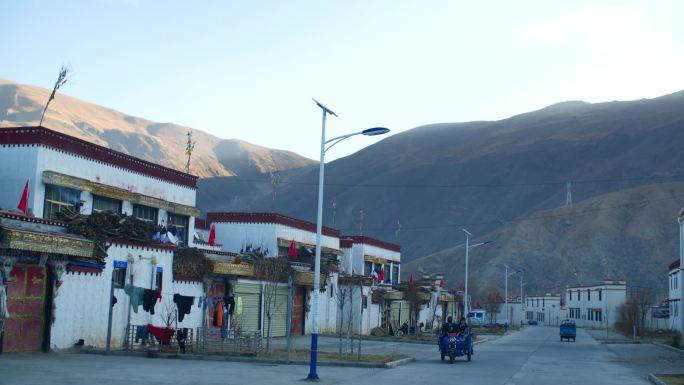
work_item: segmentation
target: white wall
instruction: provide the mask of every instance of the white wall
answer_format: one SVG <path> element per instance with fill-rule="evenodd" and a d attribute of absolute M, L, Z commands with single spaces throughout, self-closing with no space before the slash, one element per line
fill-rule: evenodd
<path fill-rule="evenodd" d="M 560 296 L 550 296 L 528 296 L 525 300 L 525 309 L 526 313 L 524 316 L 524 322 L 529 321 L 527 312 L 532 312 L 533 320 L 537 320 L 540 324 L 557 326 L 563 319 L 561 316 Z M 539 320 L 538 314 L 543 314 L 543 321 Z"/>
<path fill-rule="evenodd" d="M 196 297 L 191 313 L 186 315 L 182 323 L 175 324 L 171 327 L 184 327 L 193 328 L 201 326 L 203 312 L 197 306 L 203 294 L 202 284 L 194 282 L 180 282 L 172 280 L 172 251 L 115 244 L 109 248 L 105 268 L 100 275 L 69 273 L 63 274 L 63 283 L 58 290 L 55 299 L 55 320 L 51 333 L 51 346 L 55 349 L 69 348 L 80 339 L 84 339 L 86 345 L 105 348 L 110 286 L 113 261 L 128 261 L 128 254 L 133 255 L 133 263 L 128 262 L 126 283 L 131 283 L 129 274 L 133 273 L 132 285 L 144 288 L 152 288 L 152 272 L 158 266 L 163 268 L 162 293 L 162 301 L 155 304 L 155 315 L 145 312 L 140 305 L 137 314 L 130 310 L 130 324 L 135 325 L 143 325 L 150 323 L 156 326 L 167 326 L 163 320 L 164 316 L 177 310 L 173 300 L 174 293 Z M 117 299 L 117 304 L 113 307 L 112 348 L 122 347 L 131 302 L 122 289 L 114 289 L 114 295 Z M 157 258 L 157 265 L 152 265 L 150 261 L 153 256 Z"/>
<path fill-rule="evenodd" d="M 29 188 L 31 196 L 36 190 L 38 185 L 42 184 L 42 176 L 38 174 L 37 169 L 38 153 L 38 147 L 34 146 L 14 146 L 2 145 L 0 148 L 0 181 L 0 208 L 12 210 L 17 210 L 17 206 L 21 198 L 27 180 L 30 179 L 30 184 Z M 31 199 L 29 206 L 32 210 L 35 205 Z M 40 213 L 42 215 L 42 204 Z"/>
<path fill-rule="evenodd" d="M 669 305 L 670 309 L 670 316 L 667 322 L 667 328 L 670 329 L 678 330 L 682 333 L 682 303 L 680 295 L 682 282 L 681 281 L 682 276 L 679 268 L 671 270 L 668 275 L 669 295 L 668 297 L 670 301 Z"/>
<path fill-rule="evenodd" d="M 618 308 L 626 302 L 626 285 L 620 284 L 606 284 L 587 287 L 571 287 L 566 289 L 565 294 L 565 301 L 567 314 L 570 318 L 570 308 L 580 308 L 580 319 L 572 318 L 578 326 L 589 327 L 606 327 L 606 322 L 609 327 L 614 327 L 618 316 Z M 595 309 L 597 308 L 602 309 L 602 321 L 588 320 L 588 309 Z M 591 300 L 587 299 L 587 290 L 591 290 Z M 598 300 L 598 290 L 602 290 L 602 299 Z M 579 301 L 576 294 L 579 288 L 581 295 Z M 570 291 L 572 291 L 572 299 L 570 299 Z"/>
<path fill-rule="evenodd" d="M 273 223 L 241 223 L 215 222 L 216 242 L 223 245 L 221 250 L 238 253 L 248 245 L 250 245 L 254 248 L 259 247 L 263 250 L 268 249 L 268 256 L 276 256 L 278 251 L 277 239 L 279 238 L 308 244 L 315 245 L 316 241 L 316 233 L 291 227 Z M 335 249 L 339 249 L 339 238 L 325 235 L 321 235 L 321 246 Z"/>

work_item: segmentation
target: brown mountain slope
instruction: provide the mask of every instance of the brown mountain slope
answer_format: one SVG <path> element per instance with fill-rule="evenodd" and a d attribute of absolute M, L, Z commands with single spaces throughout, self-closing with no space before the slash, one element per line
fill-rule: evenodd
<path fill-rule="evenodd" d="M 112 149 L 180 170 L 184 169 L 186 161 L 185 151 L 186 135 L 191 128 L 171 123 L 157 123 L 86 102 L 60 93 L 51 103 L 43 123 L 44 126 Z M 317 163 L 288 151 L 269 149 L 238 140 L 224 140 L 196 129 L 192 129 L 196 145 L 190 172 L 201 177 L 242 175 L 247 176 L 271 171 L 292 169 Z M 0 78 L 0 127 L 36 125 L 50 93 L 48 89 L 18 84 Z"/>
<path fill-rule="evenodd" d="M 560 292 L 566 285 L 599 283 L 605 279 L 627 280 L 630 285 L 648 287 L 658 294 L 667 291 L 667 265 L 678 256 L 677 241 L 678 227 L 676 217 L 684 202 L 684 181 L 642 186 L 601 195 L 570 206 L 536 212 L 497 231 L 478 238 L 497 240 L 493 245 L 474 248 L 470 254 L 470 286 L 481 292 L 492 286 L 504 290 L 504 263 L 523 271 L 528 293 Z M 403 268 L 407 271 L 421 270 L 444 273 L 447 287 L 456 287 L 462 284 L 464 277 L 465 246 L 461 245 L 408 262 Z M 517 293 L 519 276 L 509 278 L 509 288 Z"/>
<path fill-rule="evenodd" d="M 684 151 L 680 148 L 684 140 L 684 91 L 654 99 L 593 104 L 576 102 L 561 103 L 536 111 L 493 122 L 448 123 L 428 125 L 394 135 L 347 157 L 328 163 L 325 170 L 324 224 L 338 227 L 345 233 L 358 232 L 360 221 L 359 211 L 364 210 L 363 233 L 401 244 L 405 262 L 461 243 L 460 227 L 466 227 L 475 234 L 486 234 L 501 228 L 507 223 L 535 212 L 561 206 L 565 202 L 565 182 L 573 182 L 572 195 L 576 202 L 614 191 L 655 182 L 684 180 Z M 310 220 L 316 219 L 317 169 L 282 177 L 274 206 L 284 213 Z M 236 199 L 234 205 L 198 193 L 198 204 L 204 210 L 270 210 L 272 203 L 269 181 L 252 178 L 246 183 L 225 179 L 212 184 L 213 189 L 220 192 L 224 186 L 239 195 L 241 186 L 259 183 L 264 194 L 260 199 L 250 187 L 242 191 L 254 202 L 246 206 L 244 200 Z M 334 199 L 336 203 L 335 223 L 331 211 Z"/>

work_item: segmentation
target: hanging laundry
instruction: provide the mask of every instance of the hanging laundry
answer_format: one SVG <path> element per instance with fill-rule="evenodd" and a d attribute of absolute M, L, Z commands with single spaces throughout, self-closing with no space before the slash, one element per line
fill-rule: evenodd
<path fill-rule="evenodd" d="M 214 313 L 213 325 L 216 327 L 221 327 L 223 324 L 224 306 L 222 301 L 220 301 L 216 303 Z"/>
<path fill-rule="evenodd" d="M 176 334 L 176 339 L 178 343 L 178 345 L 182 353 L 185 354 L 186 352 L 186 342 L 188 330 L 187 328 L 183 328 L 183 329 L 178 330 Z"/>
<path fill-rule="evenodd" d="M 235 305 L 235 300 L 233 295 L 232 294 L 228 296 L 226 301 L 227 309 L 228 314 L 231 315 L 234 313 Z"/>
<path fill-rule="evenodd" d="M 0 335 L 2 334 L 4 327 L 4 323 L 5 319 L 9 318 L 9 314 L 6 303 L 6 286 L 2 285 L 0 285 Z"/>
<path fill-rule="evenodd" d="M 154 309 L 154 307 L 157 301 L 157 295 L 156 291 L 149 289 L 144 289 L 143 296 L 143 310 L 148 312 L 153 315 L 155 314 Z"/>
<path fill-rule="evenodd" d="M 124 288 L 124 292 L 129 296 L 130 300 L 130 304 L 135 314 L 137 314 L 139 306 L 143 303 L 143 297 L 145 289 L 143 288 L 127 284 Z"/>
<path fill-rule="evenodd" d="M 175 332 L 175 330 L 170 328 L 164 328 L 156 327 L 151 324 L 148 324 L 147 327 L 148 332 L 154 336 L 162 345 L 170 345 L 171 339 Z"/>
<path fill-rule="evenodd" d="M 143 345 L 146 345 L 149 337 L 149 333 L 146 326 L 137 326 L 136 329 L 135 338 L 135 342 L 137 343 L 141 341 Z"/>
<path fill-rule="evenodd" d="M 185 296 L 178 294 L 174 294 L 173 301 L 176 305 L 178 310 L 178 322 L 182 322 L 186 314 L 190 314 L 192 306 L 194 301 L 194 297 L 190 296 Z"/>

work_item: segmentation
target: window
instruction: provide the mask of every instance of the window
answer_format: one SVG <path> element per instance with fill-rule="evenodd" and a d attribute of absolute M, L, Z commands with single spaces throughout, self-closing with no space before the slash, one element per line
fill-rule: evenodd
<path fill-rule="evenodd" d="M 114 266 L 113 270 L 112 277 L 113 284 L 115 288 L 124 288 L 126 280 L 126 276 L 127 262 L 123 261 L 114 261 Z"/>
<path fill-rule="evenodd" d="M 399 282 L 399 266 L 394 265 L 392 269 L 392 283 L 394 284 L 398 284 Z"/>
<path fill-rule="evenodd" d="M 596 321 L 602 322 L 602 311 L 599 307 L 598 309 L 595 309 L 595 317 Z"/>
<path fill-rule="evenodd" d="M 384 276 L 384 283 L 389 284 L 391 284 L 391 267 L 389 264 L 385 264 L 384 266 L 383 264 Z"/>
<path fill-rule="evenodd" d="M 543 297 L 542 302 L 542 307 L 545 307 L 545 300 Z"/>
<path fill-rule="evenodd" d="M 587 289 L 587 300 L 590 301 L 591 299 L 591 290 L 589 289 Z"/>
<path fill-rule="evenodd" d="M 105 212 L 120 213 L 121 209 L 122 201 L 95 195 L 93 197 L 93 203 L 92 212 L 94 213 Z"/>
<path fill-rule="evenodd" d="M 156 267 L 155 280 L 155 287 L 157 291 L 161 291 L 162 289 L 163 275 L 163 268 L 161 267 Z"/>
<path fill-rule="evenodd" d="M 363 309 L 367 309 L 368 307 L 368 300 L 367 302 L 368 297 L 366 296 L 362 296 L 362 307 Z"/>
<path fill-rule="evenodd" d="M 365 275 L 370 276 L 372 275 L 373 263 L 368 261 L 365 261 L 364 264 L 364 271 Z"/>
<path fill-rule="evenodd" d="M 153 207 L 141 205 L 133 204 L 133 210 L 132 214 L 133 216 L 143 220 L 149 221 L 156 225 L 158 222 L 158 209 Z"/>
<path fill-rule="evenodd" d="M 332 297 L 333 299 L 335 290 L 334 288 L 334 284 L 332 283 L 330 284 L 330 288 L 329 293 L 331 299 Z"/>
<path fill-rule="evenodd" d="M 602 299 L 602 290 L 598 290 L 598 300 L 601 301 Z"/>
<path fill-rule="evenodd" d="M 47 219 L 57 219 L 57 213 L 67 208 L 74 210 L 76 206 L 80 206 L 80 191 L 60 186 L 52 185 L 46 185 L 45 190 L 44 210 L 43 217 Z"/>
<path fill-rule="evenodd" d="M 580 301 L 581 301 L 581 292 L 578 288 L 577 293 L 577 300 Z"/>
<path fill-rule="evenodd" d="M 572 301 L 572 291 L 569 291 L 569 301 Z"/>
<path fill-rule="evenodd" d="M 189 218 L 186 216 L 175 214 L 168 213 L 168 220 L 167 229 L 171 228 L 172 226 L 176 228 L 177 232 L 177 236 L 179 243 L 181 242 L 185 243 L 188 238 L 188 226 Z"/>
<path fill-rule="evenodd" d="M 539 300 L 537 297 L 536 302 L 536 307 L 539 307 Z"/>

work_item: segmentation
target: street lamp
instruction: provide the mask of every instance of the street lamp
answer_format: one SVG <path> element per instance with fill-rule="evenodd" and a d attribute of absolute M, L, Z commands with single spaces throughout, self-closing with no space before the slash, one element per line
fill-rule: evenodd
<path fill-rule="evenodd" d="M 468 294 L 468 272 L 469 250 L 479 246 L 491 244 L 495 242 L 494 240 L 487 240 L 473 245 L 469 245 L 469 237 L 474 236 L 470 232 L 465 229 L 461 229 L 466 233 L 466 238 L 465 273 L 464 292 L 463 301 L 463 317 L 467 319 L 467 314 L 468 314 L 467 310 Z"/>
<path fill-rule="evenodd" d="M 324 175 L 324 157 L 326 152 L 333 146 L 343 140 L 356 135 L 361 135 L 372 136 L 385 134 L 391 130 L 381 127 L 371 128 L 357 132 L 340 136 L 326 140 L 325 132 L 326 118 L 328 114 L 338 117 L 335 113 L 317 100 L 313 99 L 317 106 L 322 109 L 322 127 L 319 172 L 318 199 L 316 236 L 316 246 L 313 290 L 312 303 L 312 325 L 311 344 L 310 371 L 307 377 L 310 380 L 318 380 L 319 377 L 316 371 L 317 365 L 317 350 L 318 330 L 320 274 L 321 239 L 322 229 L 322 210 Z"/>
<path fill-rule="evenodd" d="M 511 272 L 512 273 L 508 273 L 508 270 L 512 268 L 506 264 L 504 264 L 505 270 L 506 268 L 505 279 L 505 302 L 506 320 L 509 325 L 510 325 L 511 321 L 509 321 L 509 314 L 510 312 L 508 302 L 508 277 L 512 275 L 514 275 L 520 272 L 520 270 Z M 522 307 L 522 303 L 521 301 L 521 305 Z"/>

